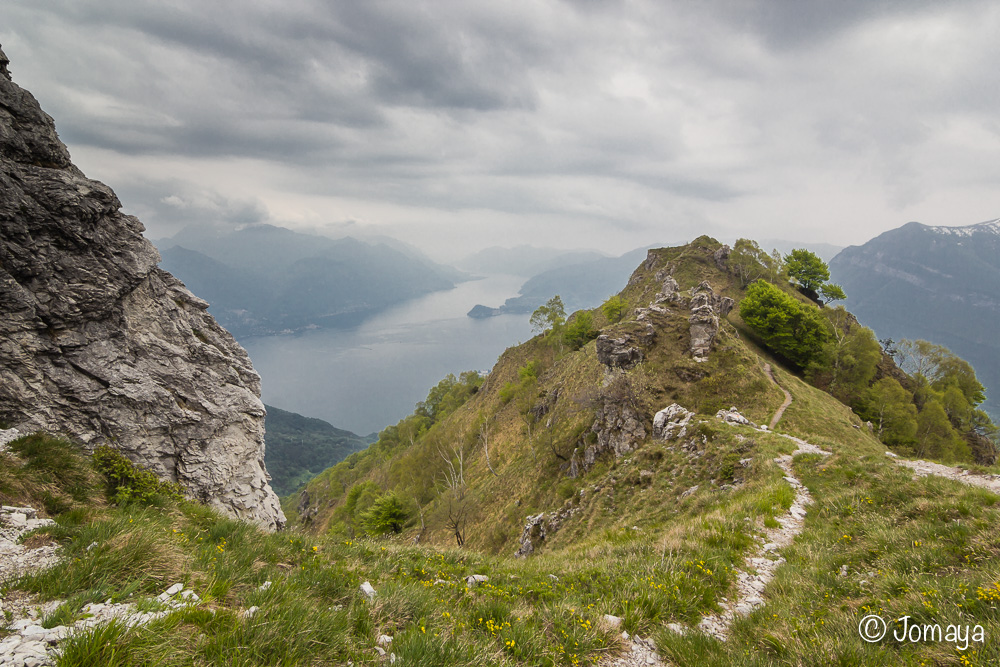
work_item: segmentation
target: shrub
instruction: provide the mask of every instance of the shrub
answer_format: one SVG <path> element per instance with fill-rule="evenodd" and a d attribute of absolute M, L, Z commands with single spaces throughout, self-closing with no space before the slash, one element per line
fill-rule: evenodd
<path fill-rule="evenodd" d="M 757 280 L 747 288 L 745 296 L 740 305 L 740 316 L 761 338 L 764 344 L 800 368 L 805 368 L 821 356 L 829 335 L 826 325 L 817 308 L 802 304 L 775 286 L 762 280 Z"/>
<path fill-rule="evenodd" d="M 400 533 L 405 523 L 409 517 L 409 513 L 395 494 L 389 493 L 377 499 L 369 510 L 362 515 L 362 521 L 365 531 L 372 535 L 382 535 L 390 533 Z"/>
<path fill-rule="evenodd" d="M 587 311 L 581 311 L 576 313 L 572 320 L 565 328 L 563 336 L 563 341 L 570 349 L 574 350 L 578 349 L 591 340 L 597 337 L 598 332 L 593 325 L 593 316 L 591 312 Z"/>
<path fill-rule="evenodd" d="M 106 480 L 109 498 L 117 504 L 135 503 L 147 505 L 155 503 L 163 497 L 179 500 L 183 498 L 184 487 L 177 483 L 161 480 L 150 470 L 137 466 L 118 451 L 108 446 L 101 446 L 96 449 L 93 455 L 93 461 L 99 472 L 103 474 Z"/>
<path fill-rule="evenodd" d="M 613 324 L 621 321 L 624 316 L 627 309 L 627 303 L 622 297 L 615 295 L 608 298 L 601 307 L 602 311 L 607 319 L 609 323 Z"/>

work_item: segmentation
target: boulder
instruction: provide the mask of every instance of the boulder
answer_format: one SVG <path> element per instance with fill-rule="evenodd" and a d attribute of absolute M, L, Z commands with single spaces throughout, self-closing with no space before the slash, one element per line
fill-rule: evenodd
<path fill-rule="evenodd" d="M 108 185 L 89 179 L 71 163 L 69 152 L 57 136 L 53 122 L 29 93 L 13 83 L 0 57 L 0 310 L 0 419 L 27 433 L 40 430 L 74 439 L 90 449 L 103 444 L 115 446 L 135 463 L 149 468 L 162 478 L 181 483 L 190 495 L 235 518 L 256 522 L 266 529 L 278 529 L 286 522 L 264 466 L 264 407 L 260 400 L 260 380 L 246 353 L 207 311 L 208 304 L 190 293 L 180 281 L 158 267 L 159 253 L 142 234 L 144 227 L 137 218 L 121 213 L 121 203 Z"/>
<path fill-rule="evenodd" d="M 376 591 L 369 581 L 365 581 L 358 587 L 363 596 L 368 600 L 374 600 L 377 594 Z"/>
<path fill-rule="evenodd" d="M 687 425 L 696 414 L 675 403 L 659 411 L 654 415 L 653 424 L 654 435 L 665 440 L 685 437 L 687 433 Z"/>
<path fill-rule="evenodd" d="M 489 580 L 489 578 L 487 575 L 477 574 L 473 574 L 466 577 L 466 584 L 470 587 L 474 587 Z"/>
<path fill-rule="evenodd" d="M 753 428 L 759 428 L 757 425 L 745 417 L 738 411 L 736 407 L 731 407 L 727 410 L 720 410 L 716 413 L 716 417 L 728 423 L 739 425 L 749 426 Z"/>

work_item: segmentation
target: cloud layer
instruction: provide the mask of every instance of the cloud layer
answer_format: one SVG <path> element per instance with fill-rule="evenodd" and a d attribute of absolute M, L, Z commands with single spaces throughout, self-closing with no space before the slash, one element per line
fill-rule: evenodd
<path fill-rule="evenodd" d="M 189 223 L 260 221 L 337 231 L 345 225 L 398 236 L 443 256 L 489 245 L 528 242 L 621 251 L 646 243 L 682 240 L 703 233 L 854 244 L 912 219 L 934 224 L 968 224 L 1000 215 L 1000 126 L 994 64 L 1000 60 L 1000 7 L 990 2 L 795 1 L 637 2 L 552 1 L 328 2 L 317 0 L 135 3 L 129 0 L 10 0 L 0 34 L 15 80 L 38 96 L 83 170 L 115 187 L 127 208 L 141 217 L 155 238 Z"/>

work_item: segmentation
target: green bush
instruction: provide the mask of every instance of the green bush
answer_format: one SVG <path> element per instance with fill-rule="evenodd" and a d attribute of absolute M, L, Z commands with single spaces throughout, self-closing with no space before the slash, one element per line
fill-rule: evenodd
<path fill-rule="evenodd" d="M 619 322 L 624 316 L 628 306 L 627 302 L 621 296 L 615 295 L 610 297 L 602 304 L 601 308 L 608 322 L 612 324 Z"/>
<path fill-rule="evenodd" d="M 395 494 L 389 493 L 377 499 L 369 510 L 362 515 L 362 523 L 366 532 L 372 535 L 382 535 L 390 533 L 399 534 L 409 517 L 409 513 Z"/>
<path fill-rule="evenodd" d="M 745 297 L 740 304 L 740 316 L 768 347 L 800 368 L 805 368 L 819 359 L 829 338 L 827 326 L 817 308 L 803 304 L 768 282 L 758 279 L 747 288 Z"/>
<path fill-rule="evenodd" d="M 145 505 L 152 504 L 165 497 L 179 500 L 183 498 L 184 487 L 177 483 L 160 480 L 152 471 L 135 465 L 117 450 L 105 445 L 97 448 L 93 455 L 94 464 L 104 476 L 107 484 L 109 498 L 117 504 L 136 503 Z"/>
<path fill-rule="evenodd" d="M 499 394 L 501 400 L 503 404 L 509 403 L 517 393 L 520 386 L 518 383 L 508 382 L 501 387 Z"/>
<path fill-rule="evenodd" d="M 598 332 L 593 325 L 593 314 L 589 311 L 580 311 L 574 315 L 573 319 L 565 328 L 563 336 L 563 341 L 566 346 L 573 350 L 578 349 L 591 340 L 598 336 Z"/>

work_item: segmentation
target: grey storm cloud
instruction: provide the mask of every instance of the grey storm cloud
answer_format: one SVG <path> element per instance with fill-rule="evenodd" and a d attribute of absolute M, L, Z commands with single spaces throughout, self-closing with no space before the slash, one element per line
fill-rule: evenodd
<path fill-rule="evenodd" d="M 671 232 L 677 238 L 711 229 L 725 235 L 795 236 L 800 239 L 853 243 L 913 218 L 937 224 L 964 224 L 998 215 L 1000 124 L 995 118 L 1000 89 L 993 85 L 1000 9 L 985 0 L 943 3 L 926 0 L 720 0 L 698 3 L 645 1 L 369 2 L 310 0 L 231 2 L 96 0 L 9 0 L 0 32 L 16 80 L 38 96 L 72 151 L 113 179 L 127 206 L 149 217 L 149 225 L 179 226 L 187 218 L 226 220 L 236 202 L 255 202 L 247 216 L 306 227 L 349 218 L 441 246 L 460 236 L 457 225 L 473 225 L 487 246 L 517 233 L 550 244 L 585 229 L 590 245 L 626 249 Z"/>

